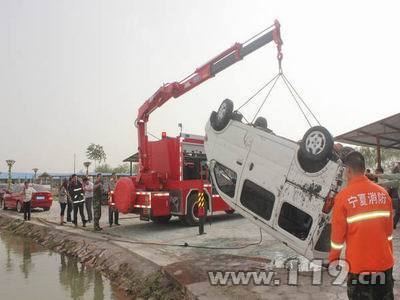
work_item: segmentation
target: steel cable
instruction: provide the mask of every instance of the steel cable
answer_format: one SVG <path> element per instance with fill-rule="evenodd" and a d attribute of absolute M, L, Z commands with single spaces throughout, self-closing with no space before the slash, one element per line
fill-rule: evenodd
<path fill-rule="evenodd" d="M 251 123 L 253 123 L 261 109 L 264 105 L 265 103 L 272 91 L 281 75 L 281 73 L 277 73 L 279 74 L 276 77 L 276 78 L 267 94 L 264 99 L 262 103 L 254 116 Z"/>
<path fill-rule="evenodd" d="M 295 102 L 305 118 L 310 127 L 312 127 L 311 123 L 310 122 L 302 108 L 292 91 L 289 85 L 285 79 L 284 74 L 282 77 L 283 81 L 287 87 L 293 98 Z"/>
<path fill-rule="evenodd" d="M 314 114 L 307 104 L 300 95 L 290 82 L 285 75 L 285 74 L 282 73 L 282 76 L 287 82 L 293 90 L 297 96 L 301 101 L 313 117 L 318 124 L 319 125 L 321 125 L 319 121 Z"/>

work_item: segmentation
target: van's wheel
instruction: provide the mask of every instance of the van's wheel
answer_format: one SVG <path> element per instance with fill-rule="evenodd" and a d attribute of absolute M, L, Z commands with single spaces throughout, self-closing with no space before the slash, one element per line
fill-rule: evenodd
<path fill-rule="evenodd" d="M 2 206 L 2 208 L 3 210 L 7 210 L 6 203 L 5 205 L 5 200 L 3 197 L 2 203 L 3 201 Z"/>
<path fill-rule="evenodd" d="M 170 215 L 166 216 L 152 216 L 150 217 L 151 221 L 157 224 L 164 224 L 168 223 L 172 216 Z"/>
<path fill-rule="evenodd" d="M 21 213 L 22 211 L 22 205 L 20 201 L 17 201 L 16 205 L 16 209 L 18 213 Z"/>
<path fill-rule="evenodd" d="M 187 225 L 192 226 L 198 226 L 199 222 L 198 210 L 197 201 L 197 194 L 194 193 L 189 196 L 187 203 L 187 213 L 184 217 L 184 221 Z M 207 215 L 207 206 L 206 204 L 205 211 L 205 215 Z"/>
<path fill-rule="evenodd" d="M 229 215 L 233 214 L 235 211 L 234 209 L 229 209 L 231 210 L 225 210 L 225 213 Z"/>
<path fill-rule="evenodd" d="M 308 160 L 316 162 L 322 161 L 326 159 L 331 156 L 332 151 L 334 142 L 332 136 L 327 129 L 321 126 L 314 126 L 307 131 L 304 136 L 300 144 L 300 150 L 303 157 Z"/>
<path fill-rule="evenodd" d="M 221 104 L 217 112 L 215 113 L 213 112 L 210 118 L 211 126 L 212 126 L 214 130 L 219 131 L 223 130 L 227 125 L 232 118 L 233 108 L 233 102 L 229 99 L 225 99 Z"/>
<path fill-rule="evenodd" d="M 303 138 L 300 144 L 298 155 L 298 160 L 304 171 L 311 173 L 319 172 L 327 163 L 332 156 L 333 151 L 333 147 L 334 141 L 332 136 L 327 129 L 321 126 L 314 126 L 305 133 Z"/>
<path fill-rule="evenodd" d="M 259 117 L 255 120 L 254 125 L 255 126 L 265 130 L 266 129 L 268 129 L 268 124 L 266 118 L 263 117 Z"/>

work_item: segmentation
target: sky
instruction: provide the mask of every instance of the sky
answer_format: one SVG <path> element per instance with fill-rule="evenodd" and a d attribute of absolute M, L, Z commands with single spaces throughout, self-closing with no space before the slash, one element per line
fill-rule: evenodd
<path fill-rule="evenodd" d="M 72 172 L 75 153 L 77 170 L 83 169 L 82 163 L 87 160 L 85 150 L 90 143 L 102 144 L 107 155 L 107 163 L 115 167 L 137 150 L 137 134 L 134 124 L 139 106 L 164 83 L 181 80 L 210 59 L 237 42 L 243 42 L 256 33 L 272 24 L 275 19 L 280 20 L 283 42 L 283 71 L 305 100 L 319 120 L 334 136 L 399 112 L 400 107 L 398 86 L 400 65 L 398 1 L 299 1 L 151 0 L 144 1 L 126 0 L 0 0 L 0 171 L 6 171 L 6 159 L 16 159 L 14 171 L 29 171 L 36 166 L 40 172 Z M 276 47 L 272 43 L 260 49 L 190 92 L 165 104 L 150 116 L 148 130 L 159 137 L 164 130 L 170 137 L 179 134 L 178 123 L 182 123 L 184 132 L 204 135 L 204 127 L 212 110 L 216 110 L 224 98 L 231 98 L 237 107 L 277 73 Z M 267 118 L 270 128 L 278 134 L 299 141 L 309 127 L 285 88 L 280 82 L 259 114 Z M 260 96 L 243 109 L 244 116 L 252 117 L 264 98 Z"/>

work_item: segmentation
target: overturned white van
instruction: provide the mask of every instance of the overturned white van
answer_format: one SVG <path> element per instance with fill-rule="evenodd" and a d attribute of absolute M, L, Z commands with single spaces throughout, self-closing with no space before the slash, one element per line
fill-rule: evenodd
<path fill-rule="evenodd" d="M 333 150 L 333 137 L 324 127 L 318 126 L 309 129 L 299 143 L 274 134 L 268 127 L 266 120 L 260 117 L 252 124 L 244 124 L 240 113 L 233 111 L 233 102 L 227 98 L 221 105 L 218 111 L 212 113 L 206 127 L 205 149 L 213 182 L 219 194 L 231 207 L 267 232 L 310 260 L 319 258 L 326 259 L 330 248 L 330 216 L 333 203 L 333 198 L 343 185 L 343 167 L 338 157 Z"/>

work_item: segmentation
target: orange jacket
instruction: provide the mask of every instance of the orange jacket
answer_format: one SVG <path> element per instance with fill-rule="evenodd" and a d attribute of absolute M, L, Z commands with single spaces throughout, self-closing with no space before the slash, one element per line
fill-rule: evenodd
<path fill-rule="evenodd" d="M 331 245 L 331 249 L 329 257 L 330 262 L 339 259 L 341 250 L 346 243 L 346 249 L 345 258 L 349 264 L 350 272 L 357 274 L 364 272 L 374 272 L 383 271 L 391 268 L 394 264 L 392 241 L 393 221 L 392 200 L 385 189 L 376 184 L 371 181 L 364 175 L 359 175 L 354 177 L 342 191 L 337 194 L 334 204 L 332 222 Z"/>

